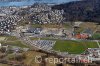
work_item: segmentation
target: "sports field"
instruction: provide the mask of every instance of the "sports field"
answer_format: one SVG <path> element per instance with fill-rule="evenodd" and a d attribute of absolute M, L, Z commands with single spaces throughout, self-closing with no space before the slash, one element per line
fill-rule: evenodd
<path fill-rule="evenodd" d="M 74 41 L 68 40 L 70 41 L 66 40 L 57 40 L 57 41 L 53 48 L 55 50 L 63 52 L 68 52 L 74 54 L 78 54 L 82 53 L 88 48 L 98 48 L 98 46 L 96 42 L 88 41 Z"/>
<path fill-rule="evenodd" d="M 96 42 L 91 41 L 87 41 L 75 40 L 67 40 L 53 39 L 45 38 L 41 38 L 41 40 L 52 40 L 56 41 L 56 43 L 53 48 L 53 50 L 64 52 L 68 52 L 74 54 L 78 54 L 82 53 L 88 48 L 98 48 L 98 46 Z M 38 40 L 38 38 L 32 38 L 32 37 L 29 39 L 34 40 Z"/>

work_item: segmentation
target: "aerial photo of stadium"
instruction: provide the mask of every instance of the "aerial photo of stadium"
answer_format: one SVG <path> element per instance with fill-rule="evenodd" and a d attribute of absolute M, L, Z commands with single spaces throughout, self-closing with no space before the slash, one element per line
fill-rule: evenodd
<path fill-rule="evenodd" d="M 0 66 L 100 66 L 100 0 L 0 0 Z"/>

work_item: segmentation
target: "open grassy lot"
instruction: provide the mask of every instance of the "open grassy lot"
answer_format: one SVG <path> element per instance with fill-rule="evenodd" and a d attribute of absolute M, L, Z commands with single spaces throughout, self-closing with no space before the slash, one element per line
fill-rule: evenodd
<path fill-rule="evenodd" d="M 79 54 L 83 52 L 88 48 L 97 48 L 98 46 L 96 42 L 86 41 L 73 41 L 69 40 L 71 41 L 65 40 L 57 40 L 57 41 L 53 48 L 55 50 L 60 51 L 64 52 L 62 51 L 67 52 L 77 54 Z"/>
<path fill-rule="evenodd" d="M 97 39 L 100 40 L 100 33 L 95 33 L 92 37 L 93 39 Z"/>
<path fill-rule="evenodd" d="M 8 41 L 14 41 L 18 39 L 14 36 L 0 36 L 0 38 Z"/>
<path fill-rule="evenodd" d="M 5 37 L 0 37 L 0 41 L 4 41 L 5 39 Z"/>
<path fill-rule="evenodd" d="M 86 22 L 88 23 L 85 22 L 81 23 L 78 29 L 74 31 L 77 32 L 81 32 L 88 28 L 89 28 L 93 31 L 95 31 L 96 27 L 97 29 L 97 24 L 96 23 Z M 84 28 L 84 26 L 85 26 L 85 27 Z"/>
<path fill-rule="evenodd" d="M 27 47 L 27 46 L 20 41 L 9 41 L 5 42 L 1 42 L 1 44 L 5 45 L 9 45 L 22 47 L 22 48 Z"/>
<path fill-rule="evenodd" d="M 39 24 L 32 24 L 32 27 L 36 28 L 36 27 L 49 28 L 70 28 L 71 26 L 70 25 L 66 23 L 67 24 L 41 24 L 43 25 Z"/>
<path fill-rule="evenodd" d="M 7 41 L 12 41 L 19 40 L 14 36 L 7 36 L 6 39 L 7 37 Z"/>
<path fill-rule="evenodd" d="M 1 37 L 5 37 L 5 40 L 4 41 L 0 41 L 1 44 L 5 45 L 9 45 L 18 46 L 23 48 L 24 47 L 28 47 L 20 41 L 14 36 L 0 36 Z"/>

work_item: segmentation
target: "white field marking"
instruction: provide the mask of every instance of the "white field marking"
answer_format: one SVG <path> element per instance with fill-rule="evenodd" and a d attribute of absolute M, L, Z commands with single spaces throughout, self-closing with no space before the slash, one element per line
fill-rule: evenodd
<path fill-rule="evenodd" d="M 100 48 L 100 45 L 98 40 L 94 40 L 96 41 L 99 48 Z"/>

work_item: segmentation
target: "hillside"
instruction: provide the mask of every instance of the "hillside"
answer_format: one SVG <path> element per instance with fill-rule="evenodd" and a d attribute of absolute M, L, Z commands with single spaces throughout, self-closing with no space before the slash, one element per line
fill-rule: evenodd
<path fill-rule="evenodd" d="M 100 16 L 100 0 L 83 0 L 81 1 L 75 1 L 71 2 L 58 5 L 55 5 L 51 8 L 53 9 L 64 10 L 65 14 L 63 15 L 66 19 L 66 21 L 85 21 L 98 22 L 100 23 L 100 18 L 99 20 Z"/>

